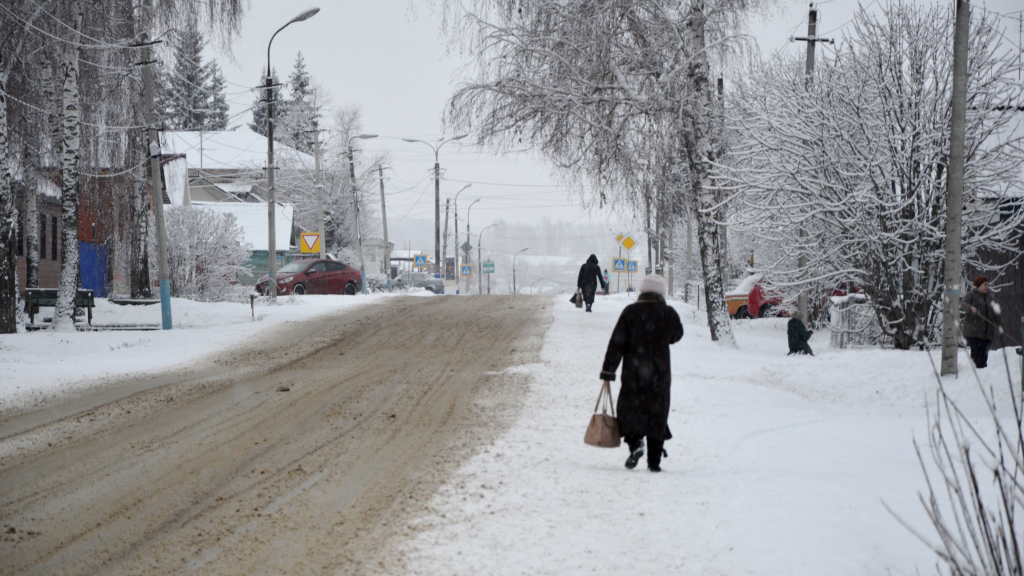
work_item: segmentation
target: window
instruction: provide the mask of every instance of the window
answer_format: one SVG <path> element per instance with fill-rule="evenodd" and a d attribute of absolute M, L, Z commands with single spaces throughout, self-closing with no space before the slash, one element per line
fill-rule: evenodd
<path fill-rule="evenodd" d="M 43 259 L 45 258 L 47 244 L 46 227 L 46 220 L 45 215 L 39 219 L 40 226 L 39 237 L 39 250 L 40 258 Z"/>
<path fill-rule="evenodd" d="M 15 231 L 17 238 L 17 256 L 24 256 L 24 239 L 23 235 L 24 225 L 24 215 L 22 210 L 18 210 L 18 215 L 17 226 Z"/>
<path fill-rule="evenodd" d="M 307 274 L 320 273 L 325 272 L 326 269 L 324 261 L 316 263 L 307 270 Z"/>
<path fill-rule="evenodd" d="M 51 220 L 51 260 L 57 261 L 58 257 L 58 234 L 57 217 L 52 215 Z M 41 257 L 45 257 L 44 253 Z"/>
<path fill-rule="evenodd" d="M 339 272 L 345 270 L 347 266 L 339 262 L 327 262 L 326 265 L 327 270 L 331 272 Z"/>

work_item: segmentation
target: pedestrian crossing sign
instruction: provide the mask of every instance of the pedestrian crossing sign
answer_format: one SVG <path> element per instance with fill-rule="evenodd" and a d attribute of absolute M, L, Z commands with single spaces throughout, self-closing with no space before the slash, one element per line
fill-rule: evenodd
<path fill-rule="evenodd" d="M 613 258 L 613 271 L 620 273 L 626 271 L 626 259 L 622 258 Z"/>
<path fill-rule="evenodd" d="M 638 272 L 638 261 L 634 260 L 628 260 L 626 268 L 628 273 L 634 273 Z"/>
<path fill-rule="evenodd" d="M 300 234 L 301 238 L 300 247 L 302 253 L 320 253 L 320 233 L 311 232 L 304 232 Z"/>
<path fill-rule="evenodd" d="M 418 269 L 423 269 L 427 268 L 427 262 L 428 258 L 426 254 L 418 254 L 414 256 L 414 267 Z"/>
<path fill-rule="evenodd" d="M 460 271 L 461 277 L 465 278 L 469 278 L 473 277 L 473 264 L 464 264 L 460 266 Z"/>

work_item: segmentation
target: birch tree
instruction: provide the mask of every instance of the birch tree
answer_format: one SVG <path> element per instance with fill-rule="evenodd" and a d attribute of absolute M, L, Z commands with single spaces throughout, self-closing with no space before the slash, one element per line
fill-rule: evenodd
<path fill-rule="evenodd" d="M 451 99 L 448 121 L 462 130 L 472 128 L 482 141 L 500 148 L 520 147 L 525 143 L 537 146 L 554 165 L 567 184 L 577 185 L 584 205 L 618 201 L 637 204 L 644 196 L 643 172 L 649 169 L 641 160 L 664 159 L 669 170 L 663 182 L 676 188 L 669 214 L 691 211 L 697 216 L 701 260 L 707 285 L 707 309 L 712 338 L 728 344 L 735 344 L 724 300 L 718 228 L 713 218 L 715 194 L 708 187 L 708 162 L 713 159 L 710 69 L 713 57 L 718 64 L 740 47 L 736 34 L 745 13 L 759 2 L 739 0 L 528 0 L 512 3 L 475 0 L 463 15 L 460 3 L 448 3 L 446 25 L 453 38 L 479 57 L 476 78 L 460 86 Z"/>
<path fill-rule="evenodd" d="M 764 265 L 776 283 L 793 285 L 810 277 L 820 294 L 840 282 L 857 282 L 869 297 L 881 327 L 899 349 L 935 343 L 940 322 L 950 110 L 953 17 L 948 8 L 889 3 L 878 17 L 860 9 L 849 34 L 835 56 L 819 65 L 809 88 L 798 59 L 778 57 L 764 64 L 738 92 L 730 123 L 734 138 L 729 160 L 716 166 L 716 177 L 733 197 L 741 227 L 785 248 Z M 963 262 L 989 271 L 978 255 L 978 249 L 1015 250 L 1021 230 L 1021 211 L 998 214 L 1020 189 L 1021 139 L 1012 135 L 1014 117 L 1003 110 L 1021 96 L 1016 64 L 999 43 L 1000 34 L 990 16 L 976 14 L 971 26 L 967 120 Z M 809 255 L 806 269 L 789 265 L 801 251 Z M 807 239 L 798 237 L 800 228 L 808 231 Z"/>

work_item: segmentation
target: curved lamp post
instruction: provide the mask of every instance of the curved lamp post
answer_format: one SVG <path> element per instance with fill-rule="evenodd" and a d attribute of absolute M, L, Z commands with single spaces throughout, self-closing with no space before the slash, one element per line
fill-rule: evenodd
<path fill-rule="evenodd" d="M 478 283 L 478 294 L 482 294 L 482 250 L 481 246 L 482 242 L 482 236 L 483 232 L 492 227 L 496 226 L 498 222 L 495 222 L 481 230 L 481 231 L 478 235 L 478 265 L 481 266 L 481 279 Z M 488 276 L 488 294 L 490 294 L 490 282 Z"/>
<path fill-rule="evenodd" d="M 306 20 L 318 13 L 320 9 L 316 6 L 299 14 L 277 30 L 268 43 L 265 91 L 267 118 L 267 171 L 268 217 L 268 293 L 271 300 L 276 300 L 277 293 L 276 270 L 276 231 L 275 220 L 276 210 L 274 178 L 274 123 L 273 86 L 270 57 L 271 46 L 276 35 L 289 25 Z"/>
<path fill-rule="evenodd" d="M 402 141 L 423 143 L 429 146 L 435 154 L 435 163 L 434 167 L 435 177 L 435 275 L 439 274 L 441 269 L 441 261 L 440 215 L 439 164 L 439 150 L 444 144 L 448 142 L 465 138 L 469 134 L 461 134 L 448 138 L 439 138 L 436 145 L 424 140 L 405 138 Z"/>
<path fill-rule="evenodd" d="M 530 247 L 527 247 L 514 254 L 513 260 L 513 294 L 517 294 L 516 283 L 515 260 L 516 256 L 523 252 L 527 251 Z"/>
<path fill-rule="evenodd" d="M 459 250 L 460 250 L 458 240 L 458 214 L 457 199 L 460 194 L 467 189 L 472 186 L 472 183 L 468 183 L 459 190 L 455 195 L 454 206 L 455 234 L 455 270 L 460 271 Z M 459 294 L 458 276 L 456 276 L 456 294 Z M 467 235 L 467 242 L 471 240 Z"/>
<path fill-rule="evenodd" d="M 367 294 L 364 256 L 361 235 L 360 210 L 360 205 L 358 201 L 354 167 L 354 157 L 352 145 L 352 141 L 356 139 L 369 139 L 376 138 L 378 134 L 359 134 L 349 138 L 347 142 L 348 157 L 350 166 L 350 177 L 351 189 L 356 218 L 357 243 L 360 260 L 360 271 L 362 282 L 362 293 Z"/>
<path fill-rule="evenodd" d="M 531 285 L 530 295 L 532 296 L 533 294 L 533 286 L 538 282 L 545 279 L 545 277 L 541 277 L 534 281 Z"/>

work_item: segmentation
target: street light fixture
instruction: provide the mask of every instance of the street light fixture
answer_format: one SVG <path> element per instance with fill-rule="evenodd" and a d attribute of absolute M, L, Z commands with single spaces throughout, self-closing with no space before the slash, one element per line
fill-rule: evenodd
<path fill-rule="evenodd" d="M 428 141 L 408 138 L 403 138 L 403 141 L 423 143 L 429 146 L 435 154 L 435 163 L 434 167 L 435 177 L 435 275 L 439 275 L 440 271 L 441 245 L 440 218 L 440 200 L 439 177 L 440 172 L 439 163 L 439 150 L 444 144 L 455 140 L 459 140 L 468 136 L 468 134 L 461 134 L 447 139 L 439 137 L 436 146 Z"/>
<path fill-rule="evenodd" d="M 460 246 L 458 242 L 458 215 L 457 198 L 463 191 L 471 187 L 473 183 L 469 183 L 464 186 L 455 194 L 454 209 L 455 231 L 455 268 L 457 275 L 460 268 L 460 263 L 459 256 Z M 456 276 L 456 294 L 459 294 L 458 276 Z M 470 242 L 470 238 L 467 235 L 467 242 Z"/>
<path fill-rule="evenodd" d="M 358 201 L 354 165 L 354 157 L 352 145 L 352 141 L 356 139 L 371 139 L 379 136 L 376 134 L 367 134 L 363 133 L 350 137 L 347 142 L 348 157 L 350 165 L 350 180 L 352 196 L 355 207 L 357 243 L 359 253 L 362 294 L 367 294 L 367 287 L 364 257 L 361 234 L 360 211 L 360 205 Z"/>
<path fill-rule="evenodd" d="M 478 265 L 481 266 L 481 275 L 482 273 L 482 251 L 481 247 L 482 241 L 482 236 L 483 232 L 492 227 L 496 226 L 499 223 L 495 222 L 481 230 L 481 231 L 478 235 Z M 482 275 L 481 277 L 481 281 L 478 282 L 478 294 L 482 294 Z M 488 275 L 488 294 L 490 294 L 490 280 Z"/>
<path fill-rule="evenodd" d="M 533 294 L 533 286 L 538 282 L 545 279 L 545 277 L 541 277 L 534 281 L 531 285 L 530 295 L 532 296 Z"/>
<path fill-rule="evenodd" d="M 515 254 L 513 258 L 513 294 L 517 294 L 516 283 L 515 260 L 516 256 L 525 251 L 529 250 L 529 247 L 526 247 Z"/>
<path fill-rule="evenodd" d="M 268 42 L 265 93 L 267 116 L 267 176 L 268 210 L 268 293 L 271 300 L 276 301 L 277 292 L 276 269 L 276 228 L 275 224 L 276 208 L 274 178 L 274 135 L 273 131 L 274 123 L 274 104 L 270 54 L 272 43 L 277 34 L 291 24 L 309 19 L 320 11 L 319 7 L 313 7 L 299 14 L 277 30 Z"/>
<path fill-rule="evenodd" d="M 469 216 L 470 210 L 475 204 L 482 199 L 478 198 L 473 201 L 467 209 L 466 219 L 467 229 L 466 235 L 467 239 L 467 244 L 469 248 L 466 252 L 466 258 L 471 260 L 471 245 L 470 222 Z M 471 278 L 467 276 L 466 283 L 466 289 L 467 295 L 470 291 L 470 286 Z"/>

